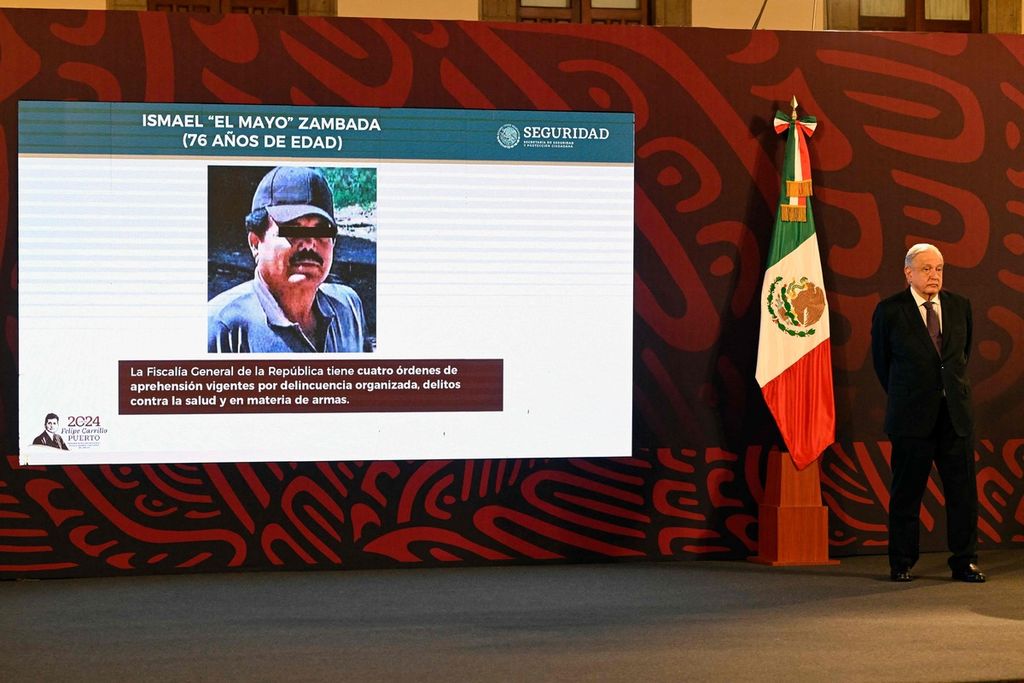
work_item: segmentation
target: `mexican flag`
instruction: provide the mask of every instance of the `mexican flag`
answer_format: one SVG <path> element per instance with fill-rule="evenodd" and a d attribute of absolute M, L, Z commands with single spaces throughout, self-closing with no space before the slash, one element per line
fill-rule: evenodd
<path fill-rule="evenodd" d="M 788 132 L 782 179 L 782 193 L 770 246 L 761 299 L 761 315 L 756 378 L 796 466 L 801 469 L 814 462 L 835 439 L 835 417 L 828 308 L 810 200 L 812 190 L 807 141 L 817 127 L 815 117 L 796 118 L 795 109 L 792 117 L 777 112 L 774 122 L 777 133 Z"/>

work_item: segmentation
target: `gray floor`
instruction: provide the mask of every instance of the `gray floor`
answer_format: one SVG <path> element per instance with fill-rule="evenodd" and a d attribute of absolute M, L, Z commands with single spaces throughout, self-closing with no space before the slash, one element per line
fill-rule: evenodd
<path fill-rule="evenodd" d="M 959 681 L 1024 679 L 1024 550 L 983 552 L 981 561 L 991 580 L 982 586 L 950 582 L 943 555 L 926 555 L 914 570 L 920 578 L 911 584 L 889 583 L 884 557 L 845 558 L 840 566 L 772 569 L 741 562 L 677 562 L 417 570 L 264 573 L 0 582 L 0 680 L 269 680 L 473 680 L 738 681 L 742 680 Z"/>

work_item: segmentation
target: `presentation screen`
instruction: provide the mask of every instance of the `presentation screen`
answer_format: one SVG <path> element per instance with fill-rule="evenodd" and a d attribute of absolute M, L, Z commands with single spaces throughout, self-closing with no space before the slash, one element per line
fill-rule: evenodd
<path fill-rule="evenodd" d="M 631 452 L 633 272 L 633 114 L 24 101 L 18 107 L 18 312 L 20 460 L 29 465 L 66 464 L 628 456 Z"/>

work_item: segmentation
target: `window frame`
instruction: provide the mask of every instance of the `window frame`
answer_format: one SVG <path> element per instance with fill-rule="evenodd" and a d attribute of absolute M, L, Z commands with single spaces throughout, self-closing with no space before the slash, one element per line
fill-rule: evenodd
<path fill-rule="evenodd" d="M 925 5 L 927 0 L 904 0 L 904 17 L 886 17 L 866 16 L 860 14 L 860 5 L 858 1 L 858 30 L 897 31 L 957 32 L 968 33 L 980 33 L 982 29 L 982 15 L 983 11 L 982 0 L 969 0 L 970 19 L 966 20 L 925 19 Z"/>

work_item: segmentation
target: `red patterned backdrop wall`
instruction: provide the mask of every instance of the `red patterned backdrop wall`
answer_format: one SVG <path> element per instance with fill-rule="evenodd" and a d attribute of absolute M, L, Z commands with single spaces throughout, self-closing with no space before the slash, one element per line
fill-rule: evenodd
<path fill-rule="evenodd" d="M 902 287 L 902 253 L 918 240 L 936 243 L 946 255 L 946 286 L 973 298 L 976 326 L 971 370 L 979 415 L 977 451 L 981 508 L 981 548 L 1024 544 L 1024 390 L 1024 147 L 1024 37 L 852 34 L 189 15 L 149 13 L 6 10 L 0 12 L 0 285 L 4 330 L 0 359 L 5 452 L 16 453 L 18 349 L 17 321 L 17 101 L 23 99 L 626 111 L 636 113 L 634 392 L 634 453 L 621 459 L 430 461 L 353 462 L 45 467 L 19 467 L 15 455 L 0 461 L 0 576 L 61 576 L 243 568 L 374 567 L 460 563 L 743 557 L 754 552 L 766 454 L 780 443 L 753 377 L 760 280 L 777 198 L 781 143 L 771 127 L 772 115 L 793 96 L 821 123 L 811 145 L 817 227 L 830 302 L 839 442 L 822 457 L 823 496 L 830 509 L 831 546 L 836 555 L 884 552 L 889 446 L 881 430 L 883 395 L 870 369 L 869 318 L 878 299 Z M 926 546 L 943 546 L 942 492 L 934 480 L 925 499 Z"/>

